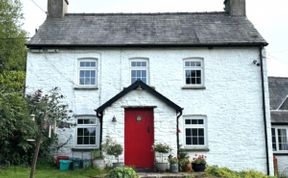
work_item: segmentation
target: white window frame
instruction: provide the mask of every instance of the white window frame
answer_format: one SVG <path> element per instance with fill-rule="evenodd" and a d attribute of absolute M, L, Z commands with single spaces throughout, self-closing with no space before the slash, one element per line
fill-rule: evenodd
<path fill-rule="evenodd" d="M 183 144 L 185 148 L 190 149 L 207 149 L 208 147 L 208 141 L 207 120 L 207 116 L 203 115 L 184 115 L 183 118 L 183 129 L 184 127 L 183 134 Z M 204 144 L 202 145 L 187 145 L 186 142 L 186 129 L 192 129 L 195 128 L 203 128 L 204 130 Z M 186 119 L 192 119 L 203 120 L 203 124 L 185 124 Z"/>
<path fill-rule="evenodd" d="M 75 136 L 75 142 L 74 147 L 79 148 L 87 148 L 87 149 L 91 148 L 96 149 L 94 148 L 99 148 L 100 142 L 100 123 L 98 118 L 94 116 L 88 115 L 80 115 L 82 116 L 78 116 L 74 119 L 76 119 Z M 78 128 L 95 128 L 96 130 L 95 140 L 95 144 L 79 144 L 77 143 L 78 137 Z M 95 124 L 78 124 L 78 120 L 81 119 L 95 119 Z"/>
<path fill-rule="evenodd" d="M 130 70 L 130 82 L 132 85 L 132 70 L 146 70 L 146 84 L 148 85 L 150 81 L 149 80 L 149 59 L 147 58 L 130 58 L 129 62 Z M 146 62 L 146 67 L 141 66 L 137 67 L 132 67 L 132 62 Z"/>
<path fill-rule="evenodd" d="M 99 76 L 98 71 L 98 60 L 99 59 L 90 57 L 86 57 L 84 58 L 80 58 L 78 59 L 77 70 L 77 83 L 78 87 L 83 88 L 94 88 L 98 86 L 98 74 Z M 92 70 L 90 71 L 94 70 L 95 72 L 95 84 L 91 84 L 87 85 L 83 84 L 80 84 L 80 71 L 83 70 Z M 95 62 L 95 67 L 81 67 L 80 64 L 82 62 Z"/>
<path fill-rule="evenodd" d="M 198 57 L 193 57 L 191 58 L 187 58 L 183 59 L 183 69 L 184 73 L 183 78 L 183 82 L 185 87 L 195 88 L 199 87 L 203 87 L 205 86 L 205 82 L 203 81 L 205 81 L 204 62 L 204 58 Z M 201 83 L 199 84 L 187 84 L 186 81 L 186 70 L 200 70 L 201 72 Z M 186 66 L 185 62 L 200 62 L 201 64 L 201 66 Z"/>
<path fill-rule="evenodd" d="M 272 133 L 272 129 L 275 129 L 276 147 L 276 148 L 275 152 L 273 149 L 273 145 L 272 146 L 272 149 L 274 153 L 288 153 L 288 147 L 287 150 L 279 150 L 279 144 L 278 133 L 278 129 L 285 129 L 286 131 L 287 143 L 288 141 L 288 126 L 272 126 L 271 133 L 271 137 L 273 136 Z M 273 141 L 271 138 L 272 142 L 272 145 L 273 143 Z"/>

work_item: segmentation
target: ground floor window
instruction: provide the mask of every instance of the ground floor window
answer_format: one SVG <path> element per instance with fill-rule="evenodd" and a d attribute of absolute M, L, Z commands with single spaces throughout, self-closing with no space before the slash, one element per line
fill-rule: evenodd
<path fill-rule="evenodd" d="M 193 147 L 197 148 L 201 147 L 205 147 L 207 146 L 206 121 L 206 117 L 204 116 L 196 116 L 192 115 L 194 116 L 184 116 L 184 122 L 185 136 L 184 141 L 186 146 L 189 147 Z"/>
<path fill-rule="evenodd" d="M 99 141 L 100 135 L 99 137 L 100 131 L 100 127 L 98 119 L 96 117 L 88 116 L 80 116 L 78 117 L 77 118 L 76 137 L 76 144 L 77 146 L 86 147 L 99 147 Z"/>
<path fill-rule="evenodd" d="M 280 127 L 272 127 L 272 143 L 273 151 L 278 152 L 287 152 L 288 150 L 288 138 L 287 140 L 288 132 L 288 127 L 282 127 L 278 126 Z"/>

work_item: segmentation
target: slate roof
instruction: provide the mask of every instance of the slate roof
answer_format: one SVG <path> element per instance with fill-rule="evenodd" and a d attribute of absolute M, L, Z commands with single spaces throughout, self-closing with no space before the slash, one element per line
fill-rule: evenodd
<path fill-rule="evenodd" d="M 274 124 L 288 124 L 288 101 L 287 97 L 288 93 L 288 78 L 278 77 L 270 77 L 268 78 L 270 102 L 271 116 L 271 123 Z"/>
<path fill-rule="evenodd" d="M 269 86 L 270 106 L 271 111 L 272 110 L 276 110 L 283 102 L 286 98 L 288 94 L 288 78 L 280 77 L 270 77 L 268 78 L 269 84 L 268 82 Z"/>
<path fill-rule="evenodd" d="M 288 112 L 286 111 L 271 111 L 271 123 L 274 124 L 288 124 Z"/>
<path fill-rule="evenodd" d="M 62 18 L 55 18 L 47 17 L 43 25 L 41 25 L 37 32 L 26 45 L 29 47 L 68 46 L 66 47 L 77 46 L 91 47 L 98 46 L 163 46 L 244 46 L 259 46 L 268 45 L 265 41 L 247 18 L 248 17 L 230 16 L 224 12 L 212 12 L 208 13 L 156 13 L 128 14 L 124 13 L 106 14 L 67 14 Z"/>

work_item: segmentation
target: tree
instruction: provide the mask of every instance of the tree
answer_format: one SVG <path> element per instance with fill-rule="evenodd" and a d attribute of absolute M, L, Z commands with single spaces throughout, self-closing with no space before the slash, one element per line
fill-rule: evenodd
<path fill-rule="evenodd" d="M 0 164 L 24 164 L 29 162 L 31 156 L 29 153 L 33 146 L 25 140 L 33 135 L 33 124 L 29 114 L 28 106 L 24 97 L 24 91 L 23 93 L 24 85 L 25 73 L 22 71 L 5 71 L 2 73 L 0 73 Z"/>
<path fill-rule="evenodd" d="M 26 49 L 25 45 L 26 37 L 25 39 L 26 33 L 21 29 L 21 25 L 20 21 L 24 18 L 21 12 L 22 8 L 20 0 L 1 0 L 0 3 L 0 71 L 9 70 L 25 70 L 26 56 Z"/>
<path fill-rule="evenodd" d="M 63 95 L 59 94 L 58 88 L 55 88 L 45 94 L 40 90 L 36 91 L 33 95 L 27 95 L 27 101 L 30 114 L 34 116 L 35 122 L 35 132 L 36 144 L 32 163 L 30 175 L 30 178 L 33 178 L 36 167 L 39 151 L 41 144 L 46 137 L 51 135 L 51 127 L 61 122 L 61 121 L 69 119 L 67 109 L 67 105 L 63 104 L 62 100 L 64 99 Z"/>

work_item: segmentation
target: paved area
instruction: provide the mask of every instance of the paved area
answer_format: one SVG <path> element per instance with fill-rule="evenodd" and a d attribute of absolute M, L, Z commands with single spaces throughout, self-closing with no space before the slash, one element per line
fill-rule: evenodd
<path fill-rule="evenodd" d="M 184 178 L 191 177 L 195 178 L 200 177 L 205 173 L 139 173 L 137 174 L 141 177 L 139 178 Z"/>

